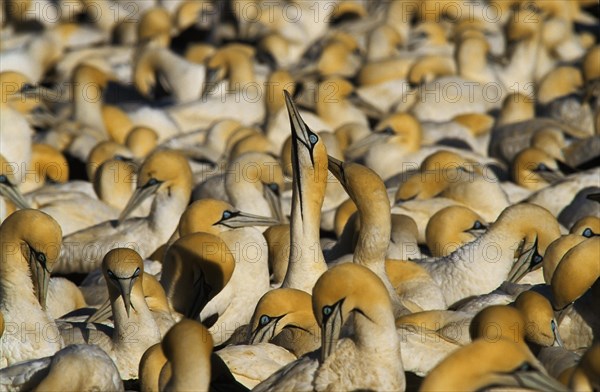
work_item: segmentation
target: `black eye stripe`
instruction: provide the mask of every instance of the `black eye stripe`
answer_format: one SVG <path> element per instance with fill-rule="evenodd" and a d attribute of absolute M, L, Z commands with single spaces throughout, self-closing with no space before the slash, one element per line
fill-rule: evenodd
<path fill-rule="evenodd" d="M 107 270 L 107 274 L 111 279 L 116 280 L 126 280 L 136 278 L 140 275 L 141 271 L 139 267 L 138 267 L 131 276 L 127 277 L 119 277 L 115 274 L 109 269 Z"/>

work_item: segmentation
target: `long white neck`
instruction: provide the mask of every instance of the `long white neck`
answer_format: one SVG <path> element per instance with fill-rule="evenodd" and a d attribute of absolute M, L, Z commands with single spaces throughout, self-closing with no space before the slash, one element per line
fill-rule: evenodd
<path fill-rule="evenodd" d="M 319 187 L 321 183 L 312 183 L 303 184 L 302 181 L 312 182 L 316 179 L 299 176 L 302 178 L 294 178 L 292 201 L 290 229 L 290 255 L 287 272 L 281 287 L 296 288 L 311 293 L 314 285 L 323 272 L 327 271 L 327 267 L 320 244 L 320 228 L 321 210 L 323 199 L 310 194 L 310 186 Z M 296 160 L 293 155 L 293 165 L 297 165 Z M 304 189 L 301 195 L 300 189 Z M 296 174 L 300 170 L 295 170 Z"/>
<path fill-rule="evenodd" d="M 188 205 L 190 196 L 189 191 L 180 188 L 173 185 L 170 190 L 160 190 L 156 195 L 153 201 L 149 217 L 150 227 L 155 234 L 157 244 L 163 244 L 167 242 L 176 229 L 178 224 L 178 217 L 182 215 Z"/>

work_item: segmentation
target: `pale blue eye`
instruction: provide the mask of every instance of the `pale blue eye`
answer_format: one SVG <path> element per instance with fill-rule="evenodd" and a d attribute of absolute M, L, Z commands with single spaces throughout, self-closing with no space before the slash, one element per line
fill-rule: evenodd
<path fill-rule="evenodd" d="M 315 144 L 317 143 L 318 139 L 318 137 L 316 135 L 312 134 L 310 136 L 309 134 L 309 139 L 310 143 L 314 145 Z"/>
<path fill-rule="evenodd" d="M 157 184 L 158 182 L 158 180 L 154 178 L 151 178 L 147 183 L 147 185 L 152 186 Z"/>
<path fill-rule="evenodd" d="M 592 230 L 590 228 L 586 228 L 583 232 L 582 234 L 584 237 L 591 238 L 593 234 Z"/>
<path fill-rule="evenodd" d="M 323 315 L 328 316 L 332 313 L 332 308 L 330 306 L 326 306 L 322 308 Z"/>
<path fill-rule="evenodd" d="M 260 317 L 260 321 L 259 321 L 261 326 L 264 326 L 269 323 L 270 319 L 267 315 L 263 315 Z"/>
<path fill-rule="evenodd" d="M 230 211 L 224 211 L 223 214 L 222 219 L 229 219 L 232 215 Z"/>

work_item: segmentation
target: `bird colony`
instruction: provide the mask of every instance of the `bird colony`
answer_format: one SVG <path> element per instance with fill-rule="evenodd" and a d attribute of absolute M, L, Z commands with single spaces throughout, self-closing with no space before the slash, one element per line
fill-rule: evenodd
<path fill-rule="evenodd" d="M 479 391 L 483 390 L 600 391 L 600 14 L 596 0 L 6 0 L 1 4 L 0 79 L 0 391 Z"/>

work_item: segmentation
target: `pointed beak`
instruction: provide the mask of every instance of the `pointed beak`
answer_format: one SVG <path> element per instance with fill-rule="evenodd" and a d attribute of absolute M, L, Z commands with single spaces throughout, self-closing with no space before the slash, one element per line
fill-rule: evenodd
<path fill-rule="evenodd" d="M 130 314 L 131 302 L 131 293 L 133 286 L 134 282 L 134 278 L 128 278 L 126 279 L 119 279 L 117 284 L 120 294 L 123 299 L 128 318 Z"/>
<path fill-rule="evenodd" d="M 510 386 L 515 386 L 539 391 L 558 392 L 565 392 L 569 390 L 566 387 L 550 376 L 539 370 L 529 370 L 527 371 L 517 371 L 509 376 L 514 379 L 512 383 L 506 383 Z"/>
<path fill-rule="evenodd" d="M 47 268 L 46 265 L 41 263 L 36 260 L 36 255 L 33 250 L 30 250 L 29 255 L 29 260 L 30 268 L 32 272 L 32 278 L 34 285 L 36 296 L 43 310 L 46 310 L 46 304 L 47 294 L 50 277 L 50 272 Z"/>
<path fill-rule="evenodd" d="M 536 171 L 536 172 L 540 177 L 546 181 L 551 184 L 560 180 L 564 178 L 565 177 L 560 171 L 556 170 L 546 170 L 544 171 Z"/>
<path fill-rule="evenodd" d="M 533 242 L 534 243 L 529 243 L 525 242 L 521 247 L 520 254 L 517 260 L 513 265 L 508 275 L 507 281 L 515 283 L 522 279 L 526 274 L 541 266 L 541 259 L 537 260 L 538 255 L 537 254 L 537 236 Z"/>
<path fill-rule="evenodd" d="M 215 68 L 207 67 L 206 72 L 206 77 L 203 90 L 201 95 L 201 99 L 204 100 L 215 90 L 219 75 L 219 68 Z"/>
<path fill-rule="evenodd" d="M 341 184 L 345 187 L 345 178 L 344 167 L 343 169 L 344 162 L 341 161 L 333 157 L 328 155 L 328 168 L 331 173 L 336 177 Z"/>
<path fill-rule="evenodd" d="M 7 182 L 0 182 L 0 195 L 8 199 L 13 203 L 20 209 L 24 209 L 31 208 L 20 191 L 19 191 L 17 187 Z"/>
<path fill-rule="evenodd" d="M 388 139 L 390 135 L 380 132 L 374 132 L 369 135 L 353 143 L 349 146 L 345 150 L 344 154 L 347 159 L 353 160 L 358 158 L 364 155 L 372 146 Z"/>
<path fill-rule="evenodd" d="M 286 223 L 287 221 L 286 217 L 282 209 L 280 200 L 278 196 L 266 183 L 263 187 L 265 196 L 270 207 L 273 216 L 281 223 Z"/>
<path fill-rule="evenodd" d="M 358 108 L 370 118 L 378 119 L 383 117 L 384 113 L 379 109 L 367 101 L 363 99 L 360 95 L 356 93 L 352 93 L 348 98 L 351 103 Z"/>
<path fill-rule="evenodd" d="M 162 182 L 158 181 L 152 184 L 149 182 L 141 187 L 137 188 L 133 194 L 125 207 L 121 213 L 118 219 L 119 226 L 144 200 L 153 195 L 159 188 Z"/>
<path fill-rule="evenodd" d="M 556 320 L 552 320 L 552 325 L 551 325 L 555 340 L 553 346 L 564 347 L 564 344 L 561 337 L 560 336 L 559 331 L 558 324 Z"/>
<path fill-rule="evenodd" d="M 321 350 L 321 361 L 322 363 L 332 354 L 335 349 L 340 336 L 342 325 L 343 327 L 342 306 L 343 301 L 339 301 L 335 306 L 332 313 L 324 322 L 321 328 L 322 345 Z"/>
<path fill-rule="evenodd" d="M 308 126 L 301 117 L 296 105 L 293 101 L 291 96 L 287 90 L 284 91 L 286 105 L 289 115 L 293 139 L 301 141 L 307 148 L 311 145 L 309 138 Z"/>
<path fill-rule="evenodd" d="M 95 312 L 86 319 L 85 323 L 101 323 L 109 320 L 112 315 L 112 311 L 111 304 L 108 298 Z"/>
<path fill-rule="evenodd" d="M 272 318 L 269 323 L 263 326 L 259 326 L 253 331 L 249 340 L 249 344 L 266 343 L 270 341 L 275 335 L 277 323 L 279 320 L 279 318 Z"/>
<path fill-rule="evenodd" d="M 588 194 L 586 198 L 590 200 L 595 201 L 600 203 L 600 193 L 591 193 L 593 194 Z"/>
<path fill-rule="evenodd" d="M 277 219 L 269 217 L 260 216 L 242 212 L 235 213 L 236 214 L 224 221 L 217 223 L 231 228 L 238 228 L 256 226 L 271 226 L 276 225 L 281 223 Z"/>

